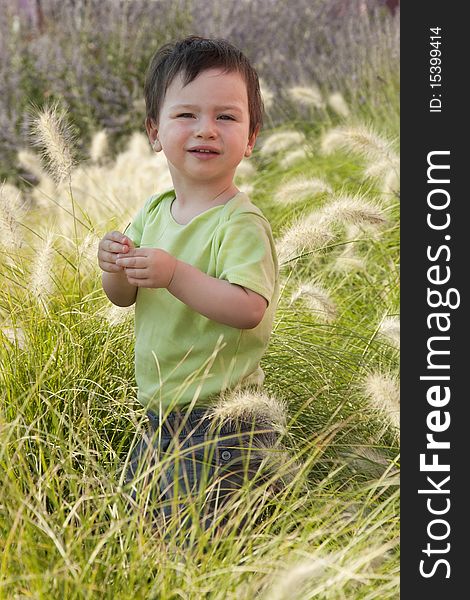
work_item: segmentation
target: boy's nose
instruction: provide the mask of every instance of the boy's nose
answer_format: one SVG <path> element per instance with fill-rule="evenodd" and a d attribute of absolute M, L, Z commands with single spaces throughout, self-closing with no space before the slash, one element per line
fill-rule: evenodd
<path fill-rule="evenodd" d="M 211 119 L 200 119 L 198 122 L 198 126 L 195 132 L 196 137 L 199 137 L 207 139 L 214 139 L 217 135 L 217 128 L 215 122 Z"/>

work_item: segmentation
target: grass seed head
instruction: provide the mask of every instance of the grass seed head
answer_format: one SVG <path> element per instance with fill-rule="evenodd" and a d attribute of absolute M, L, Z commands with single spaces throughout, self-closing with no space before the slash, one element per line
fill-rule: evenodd
<path fill-rule="evenodd" d="M 246 179 L 252 178 L 255 174 L 256 170 L 252 163 L 248 159 L 244 158 L 239 164 L 236 169 L 235 175 L 237 178 Z"/>
<path fill-rule="evenodd" d="M 336 223 L 344 226 L 351 225 L 361 226 L 366 225 L 379 226 L 383 225 L 387 222 L 384 213 L 383 209 L 367 200 L 358 194 L 357 196 L 341 196 L 337 197 L 322 207 L 320 215 L 320 219 L 322 223 L 331 225 Z"/>
<path fill-rule="evenodd" d="M 26 212 L 26 206 L 23 200 L 21 191 L 11 184 L 4 182 L 0 184 L 0 246 L 8 250 L 18 249 L 23 243 L 19 225 Z"/>
<path fill-rule="evenodd" d="M 98 163 L 103 162 L 107 158 L 109 154 L 109 146 L 108 137 L 105 131 L 103 130 L 94 134 L 91 141 L 90 152 L 90 157 L 93 163 Z"/>
<path fill-rule="evenodd" d="M 101 314 L 108 323 L 112 327 L 120 325 L 132 320 L 134 315 L 134 305 L 127 307 L 121 307 L 114 305 L 110 305 L 112 306 L 107 306 L 102 310 Z"/>
<path fill-rule="evenodd" d="M 337 316 L 337 309 L 335 304 L 329 295 L 326 289 L 317 284 L 309 283 L 304 283 L 293 294 L 290 299 L 291 304 L 295 302 L 299 299 L 302 299 L 315 316 L 326 323 L 333 323 Z"/>
<path fill-rule="evenodd" d="M 334 128 L 325 133 L 322 139 L 321 146 L 322 152 L 327 155 L 335 151 L 340 150 L 353 153 L 358 154 L 370 162 L 385 160 L 393 161 L 396 155 L 391 142 L 384 137 L 380 135 L 371 127 L 364 125 L 358 125 L 353 127 L 347 126 Z"/>
<path fill-rule="evenodd" d="M 385 317 L 382 321 L 379 328 L 378 333 L 381 337 L 385 339 L 393 346 L 398 349 L 400 348 L 400 319 L 397 317 Z"/>
<path fill-rule="evenodd" d="M 32 297 L 46 303 L 52 291 L 52 286 L 53 282 L 51 276 L 55 252 L 53 245 L 55 237 L 54 233 L 50 231 L 47 235 L 37 253 L 33 263 L 30 278 L 30 292 Z"/>
<path fill-rule="evenodd" d="M 324 580 L 325 576 L 337 562 L 332 558 L 318 556 L 317 558 L 313 556 L 308 559 L 292 564 L 288 568 L 277 574 L 273 583 L 268 589 L 266 593 L 263 597 L 263 600 L 299 600 L 306 597 L 307 585 L 310 587 L 312 581 L 318 582 Z"/>
<path fill-rule="evenodd" d="M 328 183 L 318 178 L 297 177 L 288 181 L 281 186 L 275 195 L 275 200 L 283 204 L 296 202 L 322 193 L 331 193 L 332 190 Z"/>
<path fill-rule="evenodd" d="M 279 164 L 282 169 L 287 169 L 293 165 L 305 159 L 308 155 L 308 151 L 309 149 L 307 145 L 304 145 L 303 147 L 293 150 L 287 152 L 280 161 Z"/>
<path fill-rule="evenodd" d="M 320 109 L 324 109 L 325 105 L 322 95 L 318 87 L 314 85 L 309 86 L 295 86 L 289 89 L 288 92 L 292 100 L 302 105 Z"/>
<path fill-rule="evenodd" d="M 26 338 L 25 333 L 23 329 L 19 327 L 7 326 L 2 326 L 0 329 L 1 334 L 10 342 L 14 345 L 16 345 L 19 349 L 24 350 L 26 347 Z"/>
<path fill-rule="evenodd" d="M 285 402 L 273 396 L 269 395 L 257 388 L 247 388 L 245 389 L 239 389 L 222 394 L 220 398 L 211 409 L 211 418 L 224 421 L 232 422 L 238 420 L 248 420 L 255 417 L 258 423 L 274 426 L 279 433 L 286 433 L 287 408 Z"/>
<path fill-rule="evenodd" d="M 301 218 L 289 228 L 285 232 L 281 238 L 276 243 L 277 252 L 280 263 L 286 262 L 305 252 L 312 252 L 319 251 L 334 239 L 334 235 L 328 225 L 319 222 L 318 213 L 315 213 L 306 218 Z"/>
<path fill-rule="evenodd" d="M 75 165 L 75 160 L 73 154 L 74 135 L 70 126 L 66 121 L 66 111 L 58 107 L 60 106 L 56 103 L 39 111 L 35 111 L 35 115 L 33 116 L 32 133 L 33 144 L 41 148 L 43 158 L 46 164 L 48 170 L 56 182 L 59 183 L 70 178 L 72 170 Z"/>
<path fill-rule="evenodd" d="M 341 117 L 346 118 L 350 115 L 350 111 L 348 106 L 344 98 L 340 92 L 336 92 L 329 95 L 328 99 L 328 103 L 335 113 Z"/>
<path fill-rule="evenodd" d="M 292 130 L 290 131 L 283 131 L 271 134 L 264 141 L 260 153 L 263 156 L 271 155 L 291 148 L 295 146 L 303 145 L 305 142 L 305 133 L 298 131 Z"/>
<path fill-rule="evenodd" d="M 400 428 L 400 393 L 398 380 L 390 374 L 376 372 L 368 375 L 363 382 L 363 391 L 370 404 L 373 409 L 378 411 L 388 418 L 391 424 L 396 428 Z"/>
<path fill-rule="evenodd" d="M 355 271 L 364 271 L 366 268 L 366 262 L 363 258 L 356 254 L 353 243 L 348 243 L 345 247 L 342 253 L 337 256 L 332 266 L 332 270 L 338 273 L 346 274 Z"/>
<path fill-rule="evenodd" d="M 400 190 L 400 174 L 399 169 L 390 169 L 385 175 L 382 182 L 382 194 L 387 198 L 399 196 Z"/>

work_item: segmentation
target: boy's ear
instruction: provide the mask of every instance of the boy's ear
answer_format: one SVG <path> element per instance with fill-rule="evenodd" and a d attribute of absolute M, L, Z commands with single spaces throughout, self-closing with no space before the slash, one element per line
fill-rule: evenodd
<path fill-rule="evenodd" d="M 258 124 L 255 129 L 253 133 L 250 137 L 246 148 L 244 156 L 248 157 L 251 155 L 255 145 L 256 141 L 258 135 L 260 130 L 260 126 Z"/>
<path fill-rule="evenodd" d="M 162 147 L 158 138 L 158 127 L 155 121 L 151 118 L 147 117 L 145 122 L 148 138 L 153 150 L 156 152 L 162 151 Z"/>

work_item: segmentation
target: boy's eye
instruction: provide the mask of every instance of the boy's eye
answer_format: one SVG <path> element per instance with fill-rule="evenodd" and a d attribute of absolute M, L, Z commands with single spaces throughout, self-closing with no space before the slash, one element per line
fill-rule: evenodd
<path fill-rule="evenodd" d="M 194 115 L 191 113 L 183 113 L 176 116 L 180 117 L 191 117 Z"/>
<path fill-rule="evenodd" d="M 225 120 L 234 120 L 234 117 L 230 116 L 232 115 L 227 115 L 223 114 L 225 115 L 220 115 L 220 117 L 218 118 Z"/>

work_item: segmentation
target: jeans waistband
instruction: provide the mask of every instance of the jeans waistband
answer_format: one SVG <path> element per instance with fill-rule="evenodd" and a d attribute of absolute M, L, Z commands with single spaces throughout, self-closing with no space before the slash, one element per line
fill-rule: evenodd
<path fill-rule="evenodd" d="M 157 431 L 161 422 L 161 435 L 172 437 L 176 434 L 180 437 L 186 437 L 189 435 L 204 435 L 211 428 L 219 433 L 234 433 L 240 430 L 251 431 L 254 423 L 244 423 L 229 421 L 224 423 L 218 422 L 217 425 L 209 415 L 209 409 L 205 408 L 194 408 L 190 411 L 180 410 L 174 410 L 161 417 L 156 413 L 147 409 L 147 415 L 153 430 Z"/>

